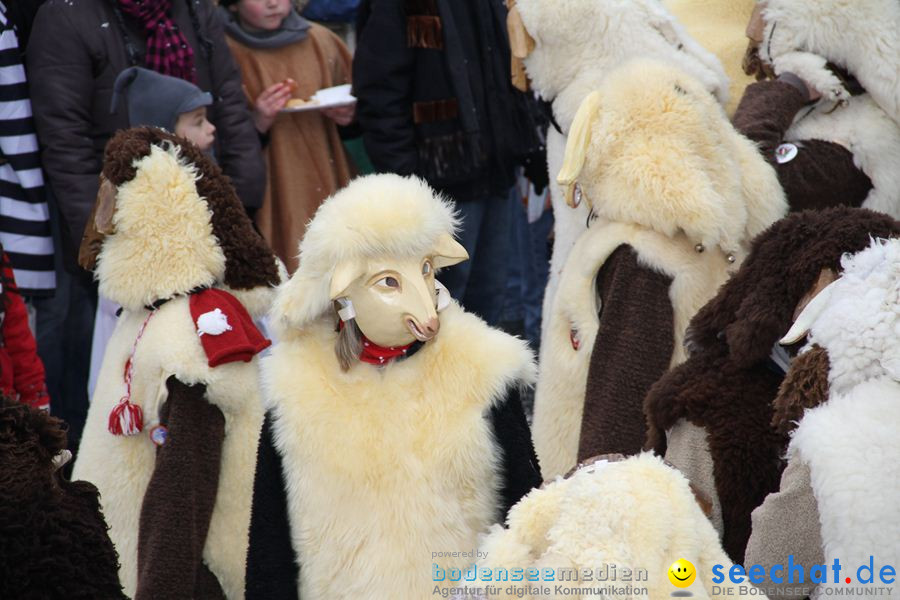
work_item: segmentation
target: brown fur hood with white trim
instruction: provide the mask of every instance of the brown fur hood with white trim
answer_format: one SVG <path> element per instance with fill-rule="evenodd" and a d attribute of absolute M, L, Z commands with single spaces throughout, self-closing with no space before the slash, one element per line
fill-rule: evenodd
<path fill-rule="evenodd" d="M 741 268 L 693 319 L 688 331 L 689 359 L 657 382 L 648 395 L 645 406 L 649 427 L 647 447 L 661 454 L 685 455 L 684 448 L 668 448 L 666 432 L 683 421 L 701 428 L 713 466 L 714 489 L 705 490 L 721 504 L 725 548 L 734 560 L 741 561 L 750 530 L 750 512 L 777 488 L 788 438 L 783 430 L 772 426 L 773 404 L 784 373 L 768 360 L 774 345 L 789 330 L 797 303 L 816 282 L 822 268 L 838 271 L 843 253 L 859 251 L 868 245 L 871 237 L 891 237 L 900 235 L 900 224 L 890 217 L 863 209 L 839 207 L 826 210 L 800 212 L 779 221 L 754 240 L 751 251 Z M 701 467 L 698 461 L 676 465 L 693 478 Z"/>

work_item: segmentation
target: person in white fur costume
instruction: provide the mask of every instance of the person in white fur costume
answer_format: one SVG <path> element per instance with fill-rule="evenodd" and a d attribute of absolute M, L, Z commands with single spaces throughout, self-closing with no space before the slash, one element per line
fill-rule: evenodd
<path fill-rule="evenodd" d="M 158 128 L 120 130 L 107 144 L 98 197 L 78 256 L 83 267 L 96 271 L 100 294 L 123 307 L 107 346 L 72 476 L 95 484 L 100 493 L 100 503 L 121 564 L 119 574 L 125 593 L 136 600 L 175 598 L 242 598 L 255 456 L 263 412 L 258 386 L 258 353 L 270 345 L 251 320 L 267 311 L 282 274 L 278 261 L 251 224 L 231 184 L 210 157 L 188 141 Z"/>
<path fill-rule="evenodd" d="M 431 596 L 431 553 L 470 551 L 490 525 L 502 521 L 509 508 L 542 480 L 517 390 L 533 380 L 535 367 L 526 343 L 491 327 L 453 302 L 435 278 L 435 270 L 466 260 L 466 250 L 452 237 L 458 223 L 450 204 L 418 178 L 384 174 L 359 178 L 324 202 L 309 225 L 300 247 L 300 267 L 280 289 L 270 318 L 280 340 L 263 362 L 262 377 L 268 413 L 258 456 L 247 568 L 247 600 L 326 600 L 374 598 L 418 600 Z M 465 557 L 448 558 L 448 566 L 461 566 Z"/>
<path fill-rule="evenodd" d="M 688 595 L 699 600 L 725 598 L 766 598 L 761 593 L 742 594 L 739 586 L 726 582 L 713 586 L 712 569 L 717 564 L 727 572 L 733 565 L 722 549 L 716 532 L 684 476 L 651 454 L 642 454 L 624 460 L 616 456 L 599 457 L 566 478 L 558 478 L 526 496 L 511 510 L 505 526 L 496 525 L 480 544 L 481 554 L 488 557 L 478 563 L 479 569 L 541 569 L 553 569 L 555 583 L 531 585 L 548 585 L 550 594 L 507 595 L 508 583 L 497 582 L 498 593 L 486 595 L 492 599 L 519 598 L 557 598 L 556 586 L 584 589 L 583 597 L 606 597 L 659 600 L 677 595 Z M 686 588 L 675 587 L 668 576 L 669 568 L 680 559 L 688 560 L 696 570 L 696 579 Z M 576 582 L 559 582 L 562 569 L 575 569 L 579 578 Z M 596 581 L 597 570 L 605 568 L 610 574 L 615 566 L 616 580 Z M 595 593 L 597 589 L 610 587 L 625 591 L 603 595 Z M 594 573 L 594 581 L 585 581 L 584 570 Z M 630 581 L 625 578 L 625 571 L 630 571 Z"/>
<path fill-rule="evenodd" d="M 749 240 L 787 212 L 784 198 L 774 172 L 751 142 L 735 131 L 721 108 L 699 80 L 663 62 L 643 58 L 619 67 L 582 103 L 571 130 L 559 182 L 566 188 L 569 201 L 580 196 L 594 217 L 566 261 L 558 291 L 544 317 L 547 327 L 542 343 L 540 369 L 535 401 L 534 440 L 545 478 L 565 473 L 581 458 L 613 452 L 632 454 L 643 448 L 645 430 L 642 402 L 649 387 L 671 366 L 684 361 L 683 335 L 691 317 L 708 301 L 741 260 Z"/>
<path fill-rule="evenodd" d="M 744 564 L 760 564 L 768 571 L 773 564 L 785 564 L 789 554 L 794 563 L 832 565 L 837 558 L 843 567 L 838 582 L 829 570 L 827 581 L 818 586 L 806 580 L 806 586 L 786 583 L 778 587 L 807 588 L 801 593 L 783 595 L 788 598 L 823 597 L 823 588 L 839 586 L 857 598 L 868 588 L 888 586 L 892 592 L 900 590 L 896 577 L 900 548 L 900 383 L 900 239 L 874 240 L 868 249 L 842 259 L 843 275 L 823 290 L 807 305 L 782 343 L 794 343 L 807 333 L 807 345 L 791 366 L 776 402 L 775 425 L 793 432 L 779 492 L 770 495 L 752 514 L 752 529 Z M 872 556 L 873 581 L 867 584 L 858 580 L 858 567 L 868 564 Z M 887 581 L 881 579 L 882 567 L 893 565 Z"/>
<path fill-rule="evenodd" d="M 513 62 L 521 61 L 533 89 L 552 105 L 554 123 L 548 131 L 546 144 L 552 206 L 554 213 L 554 243 L 548 283 L 544 297 L 543 314 L 548 315 L 565 260 L 576 240 L 586 227 L 588 206 L 569 207 L 565 204 L 563 189 L 553 183 L 562 164 L 568 133 L 578 107 L 588 94 L 601 87 L 603 80 L 615 67 L 632 58 L 643 57 L 658 59 L 691 75 L 722 104 L 728 98 L 728 79 L 718 59 L 692 39 L 659 0 L 515 0 L 507 2 L 511 6 L 508 21 Z M 542 328 L 546 332 L 547 320 L 545 316 Z"/>

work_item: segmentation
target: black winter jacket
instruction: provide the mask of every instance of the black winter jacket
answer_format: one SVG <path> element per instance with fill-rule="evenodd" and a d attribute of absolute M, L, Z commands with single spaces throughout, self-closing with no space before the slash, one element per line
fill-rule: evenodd
<path fill-rule="evenodd" d="M 64 252 L 68 263 L 72 263 L 96 197 L 105 144 L 116 130 L 128 127 L 127 110 L 122 105 L 116 114 L 110 114 L 112 89 L 116 76 L 130 64 L 125 35 L 134 43 L 138 64 L 143 65 L 145 36 L 141 28 L 127 15 L 123 15 L 124 33 L 112 7 L 113 0 L 48 0 L 41 7 L 33 24 L 27 55 L 31 98 L 46 176 L 63 216 Z M 239 73 L 225 41 L 223 27 L 211 0 L 173 0 L 172 17 L 193 47 L 199 88 L 212 93 L 215 102 L 209 111 L 209 119 L 216 127 L 215 155 L 224 172 L 231 177 L 242 203 L 251 209 L 261 205 L 265 183 L 265 168 L 258 138 L 249 113 Z M 193 2 L 199 31 L 205 39 L 198 39 L 187 2 Z"/>
<path fill-rule="evenodd" d="M 359 41 L 354 59 L 353 88 L 358 99 L 357 114 L 368 153 L 377 171 L 419 175 L 444 193 L 461 200 L 478 199 L 505 193 L 513 183 L 514 167 L 529 155 L 544 150 L 533 111 L 524 95 L 512 88 L 509 69 L 510 54 L 505 25 L 506 10 L 501 0 L 370 0 L 361 6 Z"/>

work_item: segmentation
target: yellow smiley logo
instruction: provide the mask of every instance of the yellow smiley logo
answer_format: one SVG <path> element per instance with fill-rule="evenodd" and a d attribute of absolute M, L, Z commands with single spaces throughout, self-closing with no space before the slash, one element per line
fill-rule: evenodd
<path fill-rule="evenodd" d="M 684 588 L 690 586 L 694 581 L 696 577 L 696 571 L 693 564 L 685 559 L 679 559 L 671 565 L 668 571 L 668 578 L 673 585 L 680 588 Z"/>

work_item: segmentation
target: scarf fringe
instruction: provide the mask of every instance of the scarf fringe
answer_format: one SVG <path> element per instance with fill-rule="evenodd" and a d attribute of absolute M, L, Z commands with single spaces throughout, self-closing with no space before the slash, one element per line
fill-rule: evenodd
<path fill-rule="evenodd" d="M 422 15 L 407 16 L 407 45 L 411 48 L 419 48 L 443 50 L 443 36 L 442 23 L 440 17 L 436 16 Z"/>
<path fill-rule="evenodd" d="M 479 135 L 459 132 L 451 134 L 422 138 L 418 144 L 418 155 L 420 167 L 427 181 L 447 185 L 469 178 L 483 168 L 486 163 L 487 157 Z"/>

